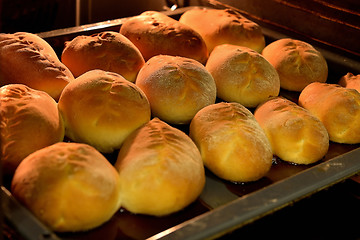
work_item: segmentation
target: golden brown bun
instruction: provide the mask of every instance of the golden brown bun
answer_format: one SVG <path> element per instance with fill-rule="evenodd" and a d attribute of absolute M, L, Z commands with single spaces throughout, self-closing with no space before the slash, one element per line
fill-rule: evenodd
<path fill-rule="evenodd" d="M 159 216 L 167 215 L 178 211 L 184 208 L 194 201 L 201 193 L 205 183 L 205 175 L 204 168 L 199 151 L 193 142 L 186 134 L 158 119 L 159 118 L 155 118 L 137 130 L 126 139 L 119 153 L 115 166 L 119 172 L 121 181 L 122 199 L 122 206 L 131 212 Z"/>
<path fill-rule="evenodd" d="M 215 103 L 216 97 L 216 87 L 214 79 L 202 64 L 192 59 L 181 57 L 177 57 L 166 55 L 157 55 L 149 60 L 140 71 L 136 80 L 136 85 L 143 90 L 149 100 L 153 116 L 157 117 L 166 122 L 173 124 L 184 124 L 189 123 L 198 110 L 208 105 Z"/>
<path fill-rule="evenodd" d="M 328 74 L 327 62 L 320 52 L 316 50 L 313 46 L 303 41 L 286 38 L 287 39 L 281 39 L 271 43 L 264 48 L 262 52 L 263 56 L 273 65 L 278 72 L 280 79 L 281 88 L 287 90 L 300 92 L 304 87 L 313 82 L 326 82 Z"/>
<path fill-rule="evenodd" d="M 57 104 L 54 99 L 44 92 L 32 89 L 22 84 L 9 84 L 0 88 L 0 133 L 1 163 L 3 168 L 3 172 L 7 175 L 12 175 L 16 168 L 25 157 L 31 153 L 42 148 L 63 140 L 64 136 L 64 123 L 58 111 Z"/>
<path fill-rule="evenodd" d="M 278 96 L 280 89 L 280 80 L 277 72 L 273 66 L 261 55 L 257 52 L 246 47 L 237 46 L 235 45 L 224 44 L 218 46 L 212 51 L 206 64 L 206 69 L 213 75 L 217 89 L 217 96 L 223 100 L 230 102 L 236 102 L 240 103 L 246 107 L 255 107 L 272 96 Z"/>
<path fill-rule="evenodd" d="M 200 34 L 206 43 L 209 53 L 218 45 L 225 44 L 225 43 L 230 44 L 248 47 L 260 53 L 265 46 L 265 40 L 260 26 L 246 18 L 237 12 L 227 9 L 213 9 L 193 8 L 183 13 L 179 20 L 182 23 L 187 25 L 192 28 Z"/>
<path fill-rule="evenodd" d="M 228 103 L 222 102 L 205 107 L 198 112 L 191 122 L 189 134 L 199 149 L 205 166 L 216 175 L 221 178 L 229 181 L 238 182 L 246 182 L 255 181 L 263 177 L 271 168 L 273 155 L 270 144 L 265 134 L 251 112 L 239 103 Z"/>
<path fill-rule="evenodd" d="M 109 220 L 120 207 L 120 184 L 118 172 L 108 161 L 108 160 L 92 147 L 85 144 L 61 142 L 42 149 L 35 152 L 28 156 L 19 166 L 15 172 L 11 187 L 12 194 L 23 204 L 41 221 L 54 231 L 63 232 L 82 231 L 90 229 L 98 226 Z"/>
<path fill-rule="evenodd" d="M 356 75 L 355 75 L 351 73 L 347 73 L 347 74 L 341 77 L 339 81 L 339 85 L 340 85 L 347 88 L 355 89 L 360 92 L 360 74 Z"/>
<path fill-rule="evenodd" d="M 298 164 L 312 164 L 324 157 L 328 150 L 329 146 L 329 137 L 326 129 L 322 122 L 309 111 L 286 99 L 281 97 L 275 97 L 260 105 L 255 111 L 254 115 L 260 126 L 264 129 L 265 133 L 269 140 L 274 154 L 283 160 L 286 161 Z"/>
<path fill-rule="evenodd" d="M 299 105 L 307 109 L 318 118 L 322 121 L 328 132 L 330 140 L 334 142 L 351 144 L 360 143 L 360 125 L 358 124 L 360 121 L 360 93 L 353 89 L 345 88 L 335 84 L 319 83 L 311 83 L 301 93 L 299 97 Z"/>
<path fill-rule="evenodd" d="M 208 56 L 208 52 L 204 41 L 198 33 L 186 25 L 160 12 L 152 11 L 146 11 L 139 15 L 135 16 L 124 22 L 120 29 L 120 33 L 129 38 L 140 51 L 146 61 L 152 57 L 160 54 L 176 56 L 181 56 L 191 58 L 205 64 Z"/>
<path fill-rule="evenodd" d="M 89 36 L 79 36 L 65 43 L 66 44 L 61 57 L 62 62 L 71 70 L 75 77 L 77 77 L 90 70 L 99 69 L 106 71 L 118 73 L 131 82 L 135 82 L 136 76 L 138 72 L 145 62 L 140 52 L 132 42 L 120 33 L 107 31 L 108 32 L 103 32 Z"/>
<path fill-rule="evenodd" d="M 135 84 L 130 82 L 118 74 L 101 70 L 91 70 L 80 76 L 65 87 L 58 104 L 60 112 L 65 122 L 66 136 L 76 142 L 82 142 L 91 145 L 101 152 L 105 153 L 109 153 L 119 148 L 124 140 L 130 133 L 150 120 L 151 112 L 149 103 L 145 95 Z"/>
<path fill-rule="evenodd" d="M 67 67 L 62 63 L 61 63 L 53 49 L 46 41 L 34 34 L 22 32 L 11 34 L 0 33 L 0 86 L 17 83 L 24 84 L 34 89 L 45 91 L 57 101 L 64 87 L 75 78 Z"/>

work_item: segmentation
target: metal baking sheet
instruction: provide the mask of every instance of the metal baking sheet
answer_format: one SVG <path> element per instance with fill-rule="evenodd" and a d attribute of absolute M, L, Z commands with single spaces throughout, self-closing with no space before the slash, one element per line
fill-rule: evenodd
<path fill-rule="evenodd" d="M 107 222 L 98 228 L 86 232 L 74 233 L 53 233 L 40 224 L 28 211 L 18 204 L 6 188 L 2 188 L 2 197 L 6 200 L 1 203 L 7 222 L 16 228 L 24 239 L 32 239 L 35 235 L 29 235 L 32 229 L 37 229 L 38 236 L 57 239 L 110 239 L 197 239 L 214 239 L 241 227 L 313 194 L 360 173 L 360 144 L 354 145 L 331 143 L 329 150 L 324 159 L 315 164 L 308 166 L 290 164 L 274 158 L 274 163 L 269 173 L 263 178 L 253 183 L 237 184 L 221 180 L 209 172 L 206 172 L 206 185 L 199 199 L 182 211 L 162 218 L 132 214 L 122 209 Z M 119 31 L 121 25 L 127 18 L 123 18 L 99 23 L 41 33 L 38 34 L 49 42 L 60 56 L 64 43 L 78 35 L 89 35 L 93 33 L 104 31 Z M 323 53 L 328 62 L 329 68 L 329 82 L 337 82 L 341 76 L 349 72 L 360 74 L 360 62 L 314 45 L 318 49 Z M 268 28 L 263 28 L 267 43 L 285 37 L 293 37 Z M 170 16 L 176 18 L 191 7 L 163 12 Z M 281 95 L 295 101 L 298 95 L 292 92 L 281 91 Z M 105 156 L 112 162 L 116 153 Z M 19 217 L 24 221 L 18 222 Z M 186 125 L 183 130 L 186 131 Z"/>

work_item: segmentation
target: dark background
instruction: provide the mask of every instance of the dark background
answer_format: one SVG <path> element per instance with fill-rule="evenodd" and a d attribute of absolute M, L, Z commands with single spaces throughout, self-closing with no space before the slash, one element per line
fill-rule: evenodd
<path fill-rule="evenodd" d="M 219 2 L 233 6 L 237 8 L 252 20 L 266 27 L 270 26 L 287 31 L 292 31 L 305 39 L 310 39 L 333 47 L 347 54 L 353 55 L 360 60 L 360 0 L 354 0 L 265 0 L 219 0 Z M 212 0 L 91 0 L 0 0 L 0 32 L 10 33 L 20 31 L 25 31 L 35 33 L 93 23 L 136 15 L 147 10 L 154 10 L 158 11 L 167 10 L 174 4 L 181 6 L 205 5 L 209 2 L 213 3 L 218 1 Z"/>

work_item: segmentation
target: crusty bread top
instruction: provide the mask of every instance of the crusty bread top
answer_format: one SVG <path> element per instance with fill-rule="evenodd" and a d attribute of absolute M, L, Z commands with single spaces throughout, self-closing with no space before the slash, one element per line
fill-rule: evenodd
<path fill-rule="evenodd" d="M 0 34 L 0 85 L 3 85 L 13 83 L 19 83 L 24 84 L 32 88 L 45 91 L 56 100 L 58 99 L 63 88 L 75 78 L 70 71 L 58 58 L 55 52 L 52 48 L 46 41 L 34 34 L 22 32 L 12 34 Z"/>
<path fill-rule="evenodd" d="M 208 55 L 206 45 L 199 33 L 186 25 L 160 12 L 152 11 L 146 11 L 139 15 L 131 18 L 124 22 L 120 29 L 120 33 L 130 39 L 138 48 L 144 56 L 145 61 L 149 60 L 153 56 L 161 54 L 187 57 L 192 58 L 204 64 L 206 62 Z"/>
<path fill-rule="evenodd" d="M 42 91 L 32 89 L 22 84 L 8 84 L 0 88 L 0 142 L 1 160 L 3 168 L 3 173 L 11 175 L 20 162 L 29 154 L 39 149 L 63 140 L 65 131 L 63 122 L 58 110 L 57 105 L 54 99 L 46 93 Z"/>
<path fill-rule="evenodd" d="M 145 93 L 151 105 L 153 115 L 169 123 L 176 124 L 184 124 L 189 123 L 198 110 L 210 104 L 215 103 L 216 99 L 216 87 L 215 82 L 212 76 L 203 65 L 194 59 L 176 56 L 162 55 L 157 55 L 148 60 L 139 73 L 135 84 L 140 87 Z"/>
<path fill-rule="evenodd" d="M 223 44 L 215 47 L 211 53 L 206 64 L 206 68 L 212 75 L 216 83 L 217 89 L 217 96 L 224 101 L 233 102 L 238 102 L 247 107 L 255 107 L 260 103 L 272 96 L 278 96 L 280 89 L 280 80 L 276 70 L 261 54 L 249 48 L 230 44 Z"/>
<path fill-rule="evenodd" d="M 269 44 L 263 49 L 262 54 L 275 68 L 278 72 L 280 79 L 281 88 L 292 91 L 296 91 L 300 92 L 304 87 L 313 82 L 327 82 L 328 68 L 326 60 L 321 53 L 310 44 L 300 40 L 288 38 L 284 38 L 275 41 Z"/>
<path fill-rule="evenodd" d="M 248 47 L 260 53 L 265 46 L 265 39 L 260 26 L 256 23 L 246 18 L 241 14 L 230 9 L 216 9 L 194 8 L 187 11 L 181 16 L 179 21 L 191 27 L 201 35 L 206 43 L 209 53 L 213 50 L 215 46 L 226 43 Z"/>
<path fill-rule="evenodd" d="M 358 123 L 360 120 L 360 94 L 357 90 L 341 87 L 341 85 L 324 83 L 314 82 L 305 87 L 299 97 L 299 105 L 307 109 L 322 121 L 326 128 L 329 134 L 330 140 L 335 142 L 352 144 L 360 142 L 360 128 Z"/>
<path fill-rule="evenodd" d="M 89 70 L 98 69 L 114 72 L 120 74 L 128 80 L 134 82 L 138 72 L 145 62 L 140 52 L 132 42 L 120 33 L 110 31 L 106 31 L 89 36 L 83 35 L 76 37 L 70 41 L 65 42 L 65 47 L 62 53 L 61 59 L 64 64 L 71 70 L 75 77 L 77 77 Z"/>
<path fill-rule="evenodd" d="M 83 231 L 99 226 L 111 218 L 115 212 L 119 209 L 121 204 L 120 181 L 119 176 L 116 170 L 106 158 L 92 147 L 85 144 L 64 142 L 60 142 L 39 150 L 27 157 L 16 170 L 11 187 L 12 192 L 17 199 L 27 207 L 46 225 L 54 231 L 62 232 Z"/>

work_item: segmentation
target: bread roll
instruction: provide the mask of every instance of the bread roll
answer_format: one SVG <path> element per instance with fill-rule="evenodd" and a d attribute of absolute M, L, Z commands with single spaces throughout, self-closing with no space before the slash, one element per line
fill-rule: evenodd
<path fill-rule="evenodd" d="M 218 45 L 225 44 L 225 43 L 230 44 L 248 47 L 260 53 L 265 46 L 265 40 L 260 26 L 254 22 L 246 18 L 239 13 L 229 9 L 217 9 L 193 8 L 192 9 L 185 11 L 179 19 L 180 22 L 187 25 L 192 28 L 200 34 L 204 40 L 208 49 L 209 53 Z"/>
<path fill-rule="evenodd" d="M 101 70 L 91 70 L 82 75 L 65 87 L 58 104 L 60 112 L 64 119 L 65 124 L 66 136 L 76 142 L 82 142 L 91 145 L 101 152 L 106 153 L 110 153 L 119 148 L 124 140 L 130 133 L 150 120 L 151 112 L 149 103 L 145 95 L 135 84 L 130 82 L 118 74 Z"/>
<path fill-rule="evenodd" d="M 208 56 L 208 52 L 204 41 L 198 33 L 189 27 L 170 17 L 160 12 L 152 11 L 146 11 L 139 15 L 132 17 L 123 23 L 120 29 L 120 33 L 130 39 L 140 51 L 146 61 L 152 57 L 159 54 L 186 57 L 194 59 L 204 64 L 206 61 Z"/>
<path fill-rule="evenodd" d="M 92 147 L 85 144 L 60 142 L 35 152 L 30 155 L 20 164 L 15 173 L 11 185 L 12 194 L 25 206 L 41 221 L 51 229 L 58 232 L 63 232 L 84 231 L 98 226 L 109 220 L 120 207 L 121 202 L 120 193 L 120 181 L 119 176 L 115 168 L 109 163 L 107 159 Z"/>
<path fill-rule="evenodd" d="M 0 33 L 0 85 L 13 84 L 17 83 L 24 84 L 34 89 L 45 91 L 57 101 L 61 92 L 66 85 L 74 79 L 73 75 L 67 67 L 62 63 L 61 63 L 53 49 L 46 41 L 34 34 L 22 32 L 11 34 Z"/>
<path fill-rule="evenodd" d="M 149 60 L 140 71 L 136 80 L 136 85 L 143 90 L 149 100 L 153 116 L 157 117 L 166 122 L 172 124 L 186 124 L 190 122 L 198 110 L 208 105 L 215 103 L 216 97 L 216 87 L 214 79 L 202 64 L 192 59 L 181 57 L 177 57 L 166 55 L 157 55 Z"/>
<path fill-rule="evenodd" d="M 138 72 L 145 62 L 140 52 L 131 41 L 121 34 L 116 32 L 106 31 L 108 32 L 103 32 L 89 36 L 78 36 L 72 40 L 65 43 L 65 47 L 62 53 L 61 59 L 64 64 L 71 70 L 75 77 L 77 77 L 90 70 L 99 69 L 106 71 L 118 73 L 131 82 L 135 82 L 136 76 Z"/>
<path fill-rule="evenodd" d="M 133 213 L 161 216 L 167 215 L 178 211 L 184 208 L 194 201 L 201 193 L 205 183 L 205 175 L 204 168 L 199 151 L 189 137 L 181 131 L 156 118 L 155 118 L 134 132 L 126 139 L 119 153 L 115 166 L 118 169 L 121 181 L 122 199 L 122 206 L 129 211 Z"/>
<path fill-rule="evenodd" d="M 316 82 L 308 85 L 301 93 L 299 97 L 299 105 L 307 109 L 322 121 L 328 132 L 330 140 L 334 142 L 351 144 L 360 143 L 360 93 L 353 89 L 345 88 L 335 84 L 319 83 Z"/>
<path fill-rule="evenodd" d="M 217 89 L 217 96 L 223 100 L 230 102 L 236 102 L 240 103 L 246 107 L 255 107 L 272 96 L 278 96 L 280 89 L 280 80 L 277 72 L 273 66 L 260 54 L 250 48 L 226 44 L 219 45 L 212 51 L 206 64 L 206 69 L 213 75 Z"/>
<path fill-rule="evenodd" d="M 347 73 L 347 74 L 341 77 L 338 84 L 344 87 L 348 88 L 355 89 L 360 92 L 360 74 L 356 75 L 355 75 L 351 73 Z"/>
<path fill-rule="evenodd" d="M 189 134 L 199 149 L 205 166 L 216 175 L 221 178 L 229 181 L 238 182 L 246 182 L 255 181 L 265 176 L 271 167 L 273 155 L 270 144 L 263 130 L 258 123 L 251 112 L 239 103 L 229 103 L 221 102 L 206 107 L 200 110 L 191 121 Z"/>
<path fill-rule="evenodd" d="M 298 164 L 312 164 L 322 159 L 327 152 L 329 147 L 329 137 L 326 129 L 322 122 L 310 112 L 287 99 L 281 97 L 277 97 L 269 100 L 257 107 L 254 113 L 255 118 L 264 130 L 266 135 L 270 142 L 274 154 L 283 160 L 286 161 Z"/>
<path fill-rule="evenodd" d="M 0 88 L 0 134 L 1 162 L 3 171 L 5 175 L 12 175 L 17 167 L 24 158 L 31 153 L 42 148 L 63 140 L 64 136 L 64 123 L 58 111 L 57 104 L 54 99 L 44 92 L 32 89 L 22 84 L 9 84 Z"/>
<path fill-rule="evenodd" d="M 298 40 L 288 38 L 284 38 L 271 43 L 264 48 L 262 52 L 263 56 L 273 65 L 278 72 L 280 79 L 281 88 L 287 90 L 300 92 L 304 87 L 313 82 L 326 82 L 328 74 L 327 62 L 320 52 L 316 50 L 313 46 L 308 43 Z"/>

